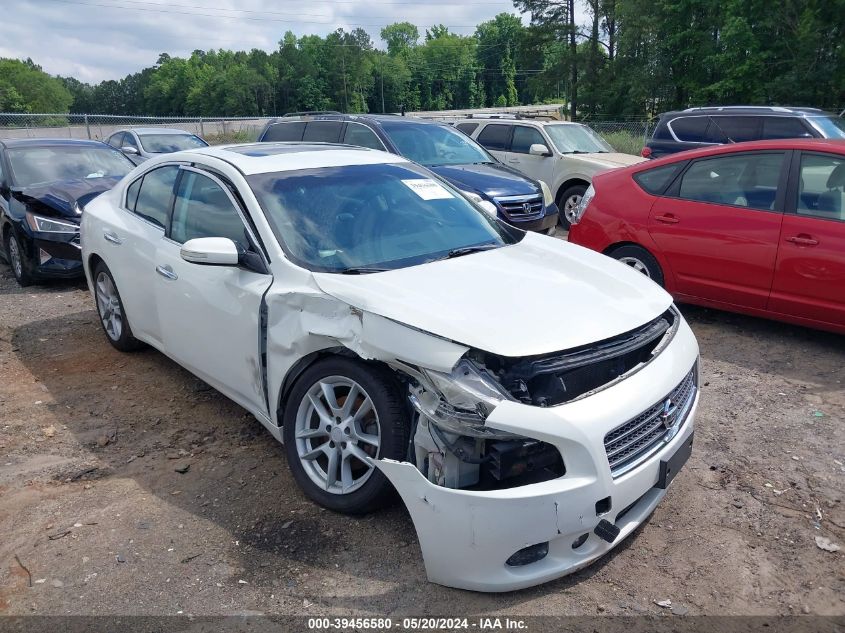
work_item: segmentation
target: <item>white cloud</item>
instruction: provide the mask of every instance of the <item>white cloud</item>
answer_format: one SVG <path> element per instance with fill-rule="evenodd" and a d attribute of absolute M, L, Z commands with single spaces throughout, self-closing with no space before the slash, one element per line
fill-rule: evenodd
<path fill-rule="evenodd" d="M 324 35 L 340 27 L 350 30 L 362 24 L 377 46 L 381 46 L 379 34 L 382 25 L 406 20 L 417 25 L 422 33 L 434 23 L 446 24 L 453 33 L 472 34 L 475 25 L 502 12 L 517 13 L 508 0 L 469 0 L 463 3 L 446 0 L 434 0 L 428 3 L 403 0 L 312 0 L 307 3 L 270 0 L 148 0 L 4 0 L 4 34 L 0 42 L 0 57 L 31 58 L 49 73 L 72 76 L 88 83 L 119 78 L 153 64 L 163 51 L 173 56 L 185 56 L 195 49 L 274 50 L 285 31 L 291 30 L 298 35 L 313 34 Z"/>

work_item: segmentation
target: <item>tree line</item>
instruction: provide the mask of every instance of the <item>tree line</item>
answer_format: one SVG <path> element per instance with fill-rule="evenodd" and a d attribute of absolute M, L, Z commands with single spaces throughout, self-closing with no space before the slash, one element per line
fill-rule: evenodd
<path fill-rule="evenodd" d="M 478 25 L 472 35 L 460 35 L 439 24 L 423 31 L 408 21 L 387 25 L 379 33 L 387 48 L 378 50 L 364 29 L 338 30 L 325 36 L 284 34 L 275 51 L 196 50 L 186 58 L 161 53 L 155 65 L 121 78 L 92 85 L 70 77 L 50 77 L 31 61 L 0 59 L 0 112 L 63 112 L 169 116 L 267 116 L 296 111 L 388 112 L 505 106 L 547 102 L 567 102 L 570 115 L 578 119 L 648 117 L 673 108 L 718 104 L 764 104 L 805 105 L 833 109 L 845 105 L 845 0 L 531 0 L 513 0 L 516 8 L 531 17 L 527 26 L 516 16 L 504 12 Z M 579 9 L 586 9 L 587 24 L 578 23 Z"/>

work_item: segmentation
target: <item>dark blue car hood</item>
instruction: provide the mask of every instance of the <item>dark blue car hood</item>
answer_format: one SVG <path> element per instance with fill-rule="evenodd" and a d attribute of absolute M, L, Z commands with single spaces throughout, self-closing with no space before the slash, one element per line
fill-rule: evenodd
<path fill-rule="evenodd" d="M 36 186 L 12 189 L 12 196 L 33 213 L 49 216 L 77 218 L 78 214 L 75 210 L 76 203 L 82 207 L 100 194 L 114 187 L 120 179 L 119 177 L 104 177 L 54 182 Z"/>
<path fill-rule="evenodd" d="M 529 179 L 515 170 L 499 163 L 488 163 L 486 164 L 474 164 L 427 167 L 432 171 L 462 190 L 475 193 L 481 194 L 488 198 L 506 196 L 541 194 L 541 189 L 538 183 Z"/>

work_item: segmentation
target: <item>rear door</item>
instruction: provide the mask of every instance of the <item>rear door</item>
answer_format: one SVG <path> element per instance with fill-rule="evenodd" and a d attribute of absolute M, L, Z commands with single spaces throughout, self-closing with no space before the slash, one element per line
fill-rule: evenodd
<path fill-rule="evenodd" d="M 493 123 L 489 123 L 479 132 L 476 141 L 486 149 L 494 156 L 503 163 L 507 161 L 508 153 L 510 147 L 513 124 Z"/>
<path fill-rule="evenodd" d="M 807 152 L 796 152 L 783 224 L 780 235 L 774 281 L 769 306 L 770 311 L 845 327 L 845 156 Z"/>
<path fill-rule="evenodd" d="M 747 152 L 693 160 L 663 195 L 654 202 L 649 219 L 649 232 L 672 270 L 678 294 L 738 306 L 765 309 L 772 283 L 782 218 L 783 200 L 787 170 L 784 152 Z"/>
<path fill-rule="evenodd" d="M 506 163 L 515 168 L 530 178 L 537 180 L 542 180 L 547 183 L 554 183 L 554 167 L 557 161 L 551 156 L 541 156 L 531 155 L 529 151 L 532 144 L 540 144 L 550 148 L 550 143 L 537 128 L 530 126 L 515 124 L 513 130 L 510 149 L 507 153 Z"/>

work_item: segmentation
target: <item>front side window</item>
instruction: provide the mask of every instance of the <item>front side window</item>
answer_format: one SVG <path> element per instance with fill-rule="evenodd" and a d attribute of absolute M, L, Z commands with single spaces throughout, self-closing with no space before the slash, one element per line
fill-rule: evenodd
<path fill-rule="evenodd" d="M 260 140 L 263 142 L 298 142 L 302 140 L 303 135 L 306 123 L 298 120 L 293 122 L 284 122 L 271 125 L 265 132 Z"/>
<path fill-rule="evenodd" d="M 325 168 L 251 175 L 247 179 L 280 243 L 291 258 L 309 270 L 339 273 L 401 268 L 447 257 L 456 250 L 469 247 L 496 248 L 518 241 L 519 233 L 499 223 L 474 206 L 449 185 L 435 179 L 429 171 L 411 164 L 377 164 Z"/>
<path fill-rule="evenodd" d="M 511 147 L 511 152 L 528 154 L 530 149 L 531 145 L 536 144 L 546 145 L 546 141 L 538 130 L 532 127 L 516 125 L 514 129 Z"/>
<path fill-rule="evenodd" d="M 754 153 L 750 154 L 731 155 L 695 161 L 682 176 L 679 192 L 679 196 L 684 199 L 765 210 L 773 210 L 784 159 L 784 153 Z"/>
<path fill-rule="evenodd" d="M 803 154 L 801 158 L 798 199 L 796 207 L 798 214 L 828 219 L 845 220 L 845 158 L 827 155 Z"/>
<path fill-rule="evenodd" d="M 149 153 L 168 153 L 198 148 L 207 146 L 207 143 L 195 135 L 189 134 L 144 134 L 139 136 L 142 145 L 145 151 Z M 131 134 L 127 134 L 127 139 L 131 138 Z"/>
<path fill-rule="evenodd" d="M 479 124 L 477 123 L 459 123 L 455 125 L 455 128 L 459 130 L 468 136 L 470 136 L 477 128 Z"/>
<path fill-rule="evenodd" d="M 80 180 L 109 177 L 122 177 L 136 166 L 120 152 L 103 144 L 95 146 L 56 146 L 12 148 L 7 151 L 14 185 L 22 187 L 27 187 L 59 181 Z"/>
<path fill-rule="evenodd" d="M 489 150 L 504 151 L 508 149 L 511 130 L 511 125 L 491 124 L 484 127 L 476 139 L 481 145 Z"/>
<path fill-rule="evenodd" d="M 122 148 L 122 141 L 125 133 L 119 132 L 109 137 L 108 144 L 118 149 Z"/>
<path fill-rule="evenodd" d="M 343 143 L 359 147 L 364 147 L 384 151 L 385 147 L 374 132 L 366 126 L 358 123 L 353 123 L 349 122 L 344 134 Z"/>
<path fill-rule="evenodd" d="M 762 139 L 769 139 L 800 138 L 811 138 L 812 134 L 802 121 L 801 119 L 794 117 L 763 117 L 763 124 Z"/>
<path fill-rule="evenodd" d="M 494 162 L 489 154 L 473 140 L 449 126 L 429 123 L 399 122 L 383 123 L 383 130 L 403 156 L 422 165 L 434 167 L 439 166 Z"/>
<path fill-rule="evenodd" d="M 207 237 L 222 237 L 231 239 L 244 249 L 248 249 L 249 243 L 244 225 L 231 200 L 223 188 L 210 177 L 191 171 L 184 171 L 177 188 L 170 228 L 170 238 L 179 243 L 183 243 L 191 239 Z"/>
<path fill-rule="evenodd" d="M 173 201 L 173 192 L 175 183 L 179 170 L 178 166 L 170 165 L 150 171 L 145 174 L 141 182 L 136 201 L 134 211 L 137 215 L 163 228 L 166 226 L 167 220 Z"/>
<path fill-rule="evenodd" d="M 591 129 L 585 125 L 561 124 L 550 124 L 544 128 L 554 144 L 561 153 L 600 153 L 613 152 L 613 148 Z"/>
<path fill-rule="evenodd" d="M 122 147 L 131 147 L 135 149 L 139 149 L 134 137 L 132 133 L 126 133 L 122 141 Z"/>

